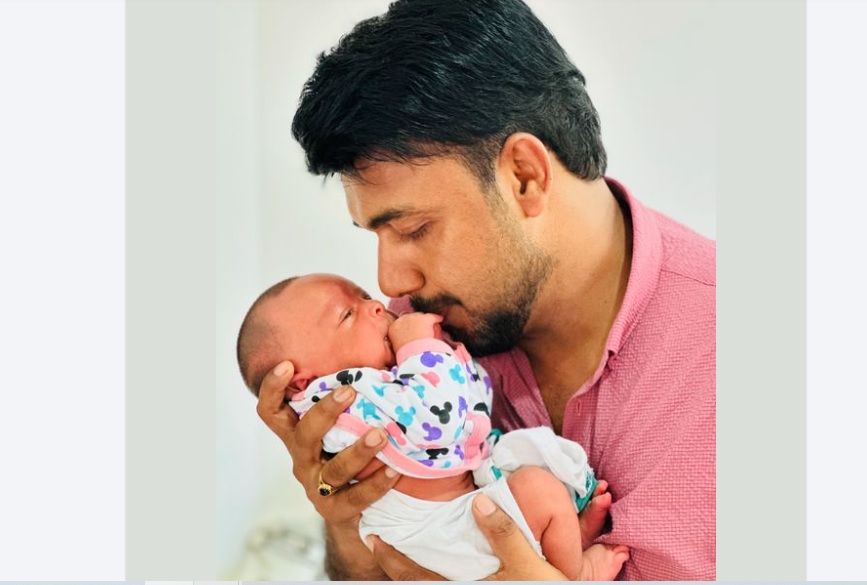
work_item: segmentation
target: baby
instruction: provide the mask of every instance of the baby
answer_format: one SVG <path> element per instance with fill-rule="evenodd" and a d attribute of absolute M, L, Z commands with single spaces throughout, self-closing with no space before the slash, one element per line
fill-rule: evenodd
<path fill-rule="evenodd" d="M 495 441 L 497 434 L 490 432 L 491 382 L 481 366 L 470 357 L 463 346 L 443 339 L 439 314 L 411 313 L 397 317 L 352 282 L 334 275 L 316 274 L 286 279 L 264 292 L 249 309 L 238 337 L 238 360 L 245 383 L 256 394 L 264 376 L 280 361 L 291 360 L 296 370 L 287 392 L 287 401 L 301 416 L 327 392 L 350 383 L 358 394 L 323 440 L 323 449 L 330 454 L 342 451 L 373 426 L 386 430 L 389 443 L 356 479 L 362 479 L 385 463 L 403 474 L 394 489 L 363 512 L 359 527 L 361 538 L 375 534 L 423 566 L 453 580 L 478 580 L 495 572 L 500 565 L 472 517 L 471 502 L 482 491 L 510 515 L 537 551 L 571 580 L 612 580 L 628 557 L 627 547 L 597 544 L 584 549 L 600 532 L 611 500 L 605 482 L 596 482 L 582 449 L 545 428 L 514 431 Z M 582 528 L 576 512 L 594 498 L 593 515 Z"/>

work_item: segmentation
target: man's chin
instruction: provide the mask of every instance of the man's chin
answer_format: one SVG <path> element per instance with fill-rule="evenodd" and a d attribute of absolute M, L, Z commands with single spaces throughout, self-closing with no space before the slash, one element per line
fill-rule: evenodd
<path fill-rule="evenodd" d="M 510 342 L 503 340 L 479 339 L 472 335 L 465 329 L 451 325 L 442 325 L 442 328 L 451 340 L 462 343 L 472 356 L 479 357 L 508 351 L 516 345 L 518 341 Z"/>

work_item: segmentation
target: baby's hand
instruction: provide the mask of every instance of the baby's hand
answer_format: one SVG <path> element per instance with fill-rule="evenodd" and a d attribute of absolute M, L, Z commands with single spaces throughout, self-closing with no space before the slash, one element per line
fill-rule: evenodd
<path fill-rule="evenodd" d="M 420 339 L 431 338 L 442 339 L 442 334 L 440 323 L 443 317 L 439 314 L 415 312 L 399 316 L 389 327 L 388 336 L 395 351 L 407 343 Z"/>

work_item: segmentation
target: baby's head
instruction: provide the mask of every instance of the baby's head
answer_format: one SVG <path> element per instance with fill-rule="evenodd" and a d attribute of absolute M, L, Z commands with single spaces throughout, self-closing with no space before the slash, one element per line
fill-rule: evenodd
<path fill-rule="evenodd" d="M 389 327 L 395 318 L 381 302 L 374 300 L 356 284 L 339 276 L 327 274 L 312 274 L 287 279 L 274 285 L 260 295 L 249 310 L 241 326 L 237 343 L 237 359 L 245 383 L 256 396 L 264 376 L 280 362 L 290 359 L 296 370 L 289 386 L 302 390 L 315 378 L 349 367 L 368 367 L 387 369 L 395 364 L 395 355 L 387 336 Z"/>

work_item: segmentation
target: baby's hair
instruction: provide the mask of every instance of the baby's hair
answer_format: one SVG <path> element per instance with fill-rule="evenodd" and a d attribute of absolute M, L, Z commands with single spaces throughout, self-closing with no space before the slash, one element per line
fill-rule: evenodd
<path fill-rule="evenodd" d="M 263 380 L 270 370 L 278 364 L 274 361 L 283 357 L 278 353 L 282 348 L 274 341 L 276 337 L 273 325 L 261 317 L 259 309 L 265 301 L 278 295 L 299 276 L 294 276 L 276 283 L 260 294 L 248 311 L 241 325 L 238 335 L 236 349 L 237 360 L 243 381 L 250 391 L 257 397 Z"/>

